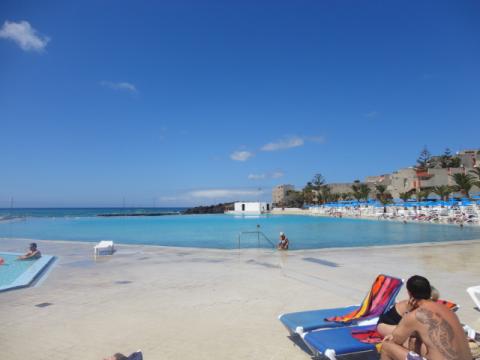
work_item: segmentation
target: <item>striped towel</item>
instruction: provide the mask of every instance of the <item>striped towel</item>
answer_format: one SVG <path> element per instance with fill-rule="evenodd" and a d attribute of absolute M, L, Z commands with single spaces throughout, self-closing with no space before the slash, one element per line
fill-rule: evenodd
<path fill-rule="evenodd" d="M 327 321 L 348 323 L 361 318 L 374 317 L 381 315 L 385 311 L 387 306 L 391 303 L 392 297 L 396 297 L 399 290 L 403 283 L 402 280 L 385 275 L 378 275 L 370 291 L 360 306 L 352 312 L 343 316 L 336 316 L 324 319 Z"/>

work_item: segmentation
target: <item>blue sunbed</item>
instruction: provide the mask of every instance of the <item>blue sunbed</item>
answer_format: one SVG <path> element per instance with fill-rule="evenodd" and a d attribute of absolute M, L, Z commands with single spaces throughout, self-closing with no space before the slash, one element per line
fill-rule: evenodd
<path fill-rule="evenodd" d="M 328 327 L 330 328 L 335 327 L 341 327 L 345 326 L 343 323 L 327 321 L 324 319 L 333 316 L 343 316 L 353 311 L 358 308 L 358 305 L 348 306 L 349 307 L 327 309 L 307 311 L 282 314 L 278 317 L 279 319 L 287 329 L 292 336 L 297 335 L 317 329 Z"/>
<path fill-rule="evenodd" d="M 325 356 L 331 360 L 335 360 L 337 356 L 343 356 L 351 354 L 355 354 L 356 355 L 369 352 L 376 353 L 377 351 L 375 344 L 365 343 L 356 339 L 352 335 L 353 331 L 375 330 L 376 325 L 371 325 L 369 326 L 360 326 L 337 328 L 312 331 L 303 335 L 303 340 L 308 347 L 312 352 L 314 356 L 319 358 Z"/>
<path fill-rule="evenodd" d="M 316 329 L 327 328 L 333 328 L 360 325 L 367 325 L 376 324 L 379 315 L 387 310 L 395 303 L 395 299 L 402 285 L 403 281 L 400 279 L 385 275 L 379 275 L 374 282 L 369 293 L 362 304 L 370 304 L 373 297 L 378 295 L 382 300 L 376 302 L 376 307 L 374 310 L 369 307 L 363 307 L 364 314 L 357 314 L 354 318 L 351 313 L 361 308 L 361 305 L 351 306 L 341 308 L 325 309 L 282 314 L 278 318 L 287 329 L 291 336 L 299 335 Z M 341 318 L 345 315 L 352 320 L 346 321 L 332 321 L 332 317 Z M 374 288 L 376 295 L 371 295 Z M 381 285 L 377 286 L 380 281 Z"/>

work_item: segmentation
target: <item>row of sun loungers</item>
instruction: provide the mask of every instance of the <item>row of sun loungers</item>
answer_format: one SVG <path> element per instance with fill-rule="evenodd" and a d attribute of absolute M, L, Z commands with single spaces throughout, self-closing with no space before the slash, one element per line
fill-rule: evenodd
<path fill-rule="evenodd" d="M 395 304 L 395 300 L 403 284 L 403 280 L 385 275 L 379 275 L 373 284 L 371 289 L 362 303 L 358 305 L 339 308 L 299 312 L 279 315 L 279 319 L 288 331 L 292 340 L 301 340 L 309 349 L 315 358 L 327 358 L 331 360 L 350 355 L 377 355 L 381 346 L 382 337 L 375 331 L 379 316 L 390 309 Z M 480 286 L 467 289 L 480 309 Z M 458 309 L 457 305 L 450 302 L 439 300 L 453 311 Z"/>
<path fill-rule="evenodd" d="M 480 224 L 480 204 L 471 204 L 466 205 L 446 206 L 442 205 L 412 206 L 404 206 L 403 204 L 389 205 L 385 207 L 376 205 L 366 205 L 350 206 L 330 204 L 323 206 L 318 206 L 310 208 L 311 215 L 319 215 L 337 217 L 363 217 L 381 219 L 406 221 L 429 222 L 457 224 Z"/>

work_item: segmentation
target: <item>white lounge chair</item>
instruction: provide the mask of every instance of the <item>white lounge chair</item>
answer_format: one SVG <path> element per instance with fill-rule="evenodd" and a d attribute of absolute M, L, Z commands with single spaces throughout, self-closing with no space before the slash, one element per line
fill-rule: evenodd
<path fill-rule="evenodd" d="M 114 245 L 113 241 L 100 241 L 94 248 L 94 256 L 105 255 L 112 255 L 114 251 Z"/>
<path fill-rule="evenodd" d="M 473 301 L 476 305 L 478 310 L 480 310 L 480 286 L 473 286 L 468 288 L 467 289 L 467 293 L 469 294 Z"/>

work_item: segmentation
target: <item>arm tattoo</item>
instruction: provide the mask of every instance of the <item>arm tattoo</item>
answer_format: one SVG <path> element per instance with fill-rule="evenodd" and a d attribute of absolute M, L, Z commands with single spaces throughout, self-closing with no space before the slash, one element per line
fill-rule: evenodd
<path fill-rule="evenodd" d="M 416 319 L 421 323 L 427 326 L 428 330 L 427 331 L 430 339 L 442 355 L 448 360 L 455 360 L 460 359 L 460 354 L 453 349 L 454 332 L 450 324 L 439 316 L 438 314 L 423 308 L 421 308 L 416 311 Z"/>

